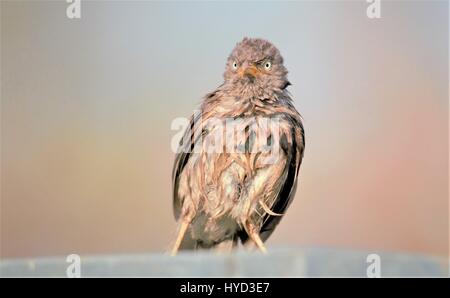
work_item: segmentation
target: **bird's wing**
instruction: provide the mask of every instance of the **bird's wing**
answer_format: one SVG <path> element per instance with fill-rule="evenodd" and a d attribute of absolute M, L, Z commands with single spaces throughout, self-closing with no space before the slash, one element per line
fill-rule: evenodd
<path fill-rule="evenodd" d="M 173 202 L 173 212 L 177 221 L 180 215 L 181 208 L 183 205 L 182 198 L 179 197 L 178 192 L 179 182 L 180 176 L 184 168 L 188 161 L 190 156 L 194 149 L 195 141 L 194 137 L 195 125 L 201 116 L 199 113 L 191 117 L 189 126 L 187 127 L 182 139 L 180 141 L 179 150 L 176 155 L 174 164 L 172 172 Z"/>
<path fill-rule="evenodd" d="M 298 174 L 303 156 L 305 144 L 304 137 L 304 129 L 300 118 L 292 117 L 290 119 L 291 123 L 289 131 L 284 131 L 280 137 L 280 147 L 284 152 L 287 159 L 285 167 L 286 177 L 276 197 L 271 209 L 275 213 L 280 214 L 284 214 L 295 196 Z M 260 236 L 263 241 L 267 240 L 283 216 L 275 216 L 266 214 L 260 232 Z M 242 233 L 239 236 L 243 242 L 247 242 L 248 238 L 247 233 Z"/>

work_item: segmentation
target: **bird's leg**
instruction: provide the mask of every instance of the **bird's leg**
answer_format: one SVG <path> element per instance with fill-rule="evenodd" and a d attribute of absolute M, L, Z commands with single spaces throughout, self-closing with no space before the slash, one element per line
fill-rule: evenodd
<path fill-rule="evenodd" d="M 248 222 L 245 226 L 247 233 L 250 238 L 256 245 L 263 254 L 267 253 L 267 250 L 264 244 L 259 235 L 259 233 L 253 224 L 249 223 Z"/>
<path fill-rule="evenodd" d="M 177 238 L 171 252 L 171 256 L 175 256 L 177 253 L 181 244 L 185 234 L 190 224 L 191 220 L 188 220 L 187 217 L 184 217 L 180 219 L 179 231 L 177 237 Z"/>

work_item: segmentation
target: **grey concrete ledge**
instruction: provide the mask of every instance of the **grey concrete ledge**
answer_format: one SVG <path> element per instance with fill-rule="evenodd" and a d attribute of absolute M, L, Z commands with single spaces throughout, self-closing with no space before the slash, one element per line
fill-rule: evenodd
<path fill-rule="evenodd" d="M 408 254 L 371 251 L 360 251 L 325 248 L 307 248 L 299 249 L 277 248 L 269 248 L 269 255 L 263 255 L 257 252 L 237 251 L 231 254 L 218 255 L 212 252 L 184 252 L 175 257 L 162 254 L 125 255 L 97 256 L 81 256 L 81 277 L 88 277 L 347 277 L 366 277 L 367 268 L 371 264 L 367 262 L 367 256 L 374 253 L 380 256 L 381 277 L 449 277 L 449 267 L 448 258 Z M 64 257 L 6 260 L 0 261 L 0 277 L 66 277 L 66 271 L 69 264 Z"/>

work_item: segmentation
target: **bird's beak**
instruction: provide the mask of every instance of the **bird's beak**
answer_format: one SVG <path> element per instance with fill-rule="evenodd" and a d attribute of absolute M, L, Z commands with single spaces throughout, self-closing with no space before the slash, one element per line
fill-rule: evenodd
<path fill-rule="evenodd" d="M 240 76 L 242 77 L 246 76 L 251 78 L 255 78 L 259 76 L 260 74 L 260 70 L 256 67 L 253 65 L 251 65 L 245 68 L 240 71 Z"/>

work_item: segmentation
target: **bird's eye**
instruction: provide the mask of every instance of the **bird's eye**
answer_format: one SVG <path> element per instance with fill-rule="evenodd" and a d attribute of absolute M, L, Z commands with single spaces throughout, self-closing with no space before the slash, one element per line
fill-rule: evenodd
<path fill-rule="evenodd" d="M 264 67 L 266 70 L 270 70 L 271 69 L 272 63 L 269 61 L 267 61 L 264 63 Z"/>
<path fill-rule="evenodd" d="M 235 69 L 235 71 L 238 67 L 237 63 L 235 60 L 232 65 L 233 69 Z"/>

